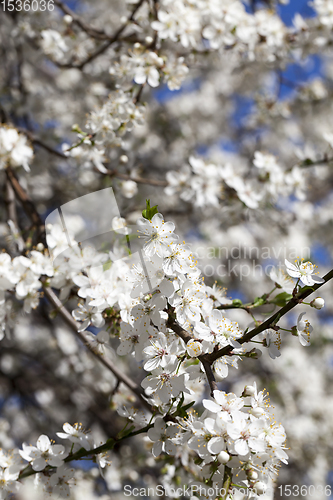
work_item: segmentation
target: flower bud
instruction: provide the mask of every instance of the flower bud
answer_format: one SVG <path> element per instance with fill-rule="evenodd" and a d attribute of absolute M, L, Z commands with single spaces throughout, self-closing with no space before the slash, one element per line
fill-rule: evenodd
<path fill-rule="evenodd" d="M 135 182 L 131 180 L 126 180 L 128 181 L 124 181 L 121 186 L 121 191 L 124 197 L 128 198 L 129 199 L 133 197 L 138 191 L 137 185 L 136 182 Z"/>
<path fill-rule="evenodd" d="M 36 247 L 36 249 L 37 251 L 41 252 L 44 250 L 44 246 L 43 243 L 38 243 Z"/>
<path fill-rule="evenodd" d="M 217 457 L 218 461 L 222 464 L 226 464 L 229 460 L 230 459 L 230 455 L 225 451 L 221 451 Z"/>
<path fill-rule="evenodd" d="M 148 46 L 149 45 L 153 43 L 153 38 L 150 36 L 146 36 L 145 38 L 145 42 Z"/>
<path fill-rule="evenodd" d="M 266 484 L 260 481 L 254 484 L 254 490 L 258 496 L 259 495 L 264 494 L 266 490 Z"/>
<path fill-rule="evenodd" d="M 248 385 L 247 386 L 246 385 L 242 394 L 243 397 L 250 396 L 254 396 L 256 391 L 254 386 Z"/>
<path fill-rule="evenodd" d="M 325 300 L 320 297 L 318 297 L 316 298 L 310 302 L 310 306 L 314 308 L 319 310 L 323 308 L 325 304 Z"/>
<path fill-rule="evenodd" d="M 254 359 L 259 359 L 262 355 L 262 351 L 261 353 L 260 349 L 254 348 L 252 349 L 246 353 L 245 354 L 246 357 Z"/>
<path fill-rule="evenodd" d="M 247 472 L 247 477 L 251 480 L 257 480 L 258 478 L 258 474 L 255 470 L 251 469 L 248 471 Z"/>
<path fill-rule="evenodd" d="M 65 24 L 70 25 L 73 21 L 73 20 L 72 16 L 68 15 L 66 15 L 63 18 L 63 22 L 64 20 Z"/>
<path fill-rule="evenodd" d="M 124 218 L 115 216 L 112 220 L 112 229 L 117 232 L 122 229 L 126 228 L 126 221 Z"/>
<path fill-rule="evenodd" d="M 121 163 L 125 164 L 128 163 L 129 160 L 127 155 L 123 154 L 125 155 L 121 155 L 119 159 Z"/>
<path fill-rule="evenodd" d="M 298 336 L 297 328 L 298 327 L 294 326 L 291 328 L 291 332 L 293 336 Z"/>
<path fill-rule="evenodd" d="M 202 352 L 202 346 L 200 342 L 192 340 L 191 340 L 187 343 L 186 348 L 187 352 L 191 357 L 195 357 L 199 356 Z"/>

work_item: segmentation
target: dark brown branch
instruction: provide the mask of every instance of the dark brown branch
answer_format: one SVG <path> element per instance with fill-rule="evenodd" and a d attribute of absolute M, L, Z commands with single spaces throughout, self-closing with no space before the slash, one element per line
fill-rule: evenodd
<path fill-rule="evenodd" d="M 211 393 L 210 393 L 213 398 L 214 396 L 213 392 L 218 389 L 217 383 L 216 381 L 213 373 L 211 364 L 207 358 L 206 355 L 199 356 L 199 358 L 201 362 L 205 371 L 208 382 L 210 387 Z"/>
<path fill-rule="evenodd" d="M 258 326 L 247 333 L 237 340 L 240 344 L 243 344 L 250 341 L 257 335 L 267 329 L 274 327 L 281 318 L 315 291 L 333 278 L 333 270 L 332 270 L 323 277 L 324 281 L 323 283 L 301 289 L 286 305 L 265 321 Z M 198 356 L 204 368 L 211 390 L 211 395 L 213 395 L 213 391 L 218 388 L 214 376 L 211 366 L 216 360 L 231 353 L 233 349 L 232 345 L 228 345 L 219 350 L 215 351 L 210 354 L 205 354 Z M 194 340 L 193 336 L 185 330 L 173 319 L 169 318 L 167 325 L 170 328 L 186 343 L 191 340 Z"/>
<path fill-rule="evenodd" d="M 18 131 L 23 134 L 26 135 L 31 142 L 41 147 L 57 157 L 64 159 L 68 159 L 68 158 L 65 154 L 58 151 L 53 148 L 35 136 L 29 131 L 23 128 L 18 128 Z"/>
<path fill-rule="evenodd" d="M 270 328 L 275 325 L 281 318 L 315 291 L 333 278 L 333 269 L 323 277 L 324 282 L 320 284 L 316 284 L 311 287 L 306 287 L 304 290 L 302 289 L 283 307 L 273 315 L 261 324 L 244 335 L 239 339 L 236 340 L 241 344 L 248 342 L 257 335 L 265 330 Z M 232 346 L 227 346 L 206 356 L 208 360 L 211 364 L 217 359 L 225 355 L 227 355 L 233 350 Z"/>
<path fill-rule="evenodd" d="M 194 340 L 193 336 L 188 332 L 181 327 L 178 322 L 170 318 L 170 315 L 167 323 L 167 327 L 172 329 L 176 335 L 180 337 L 185 343 L 185 344 L 191 340 Z"/>
<path fill-rule="evenodd" d="M 25 191 L 21 186 L 18 181 L 11 167 L 7 167 L 6 172 L 7 177 L 13 189 L 18 200 L 19 200 L 28 216 L 29 216 L 34 226 L 38 229 L 41 242 L 46 245 L 45 227 L 43 222 L 32 201 Z"/>
<path fill-rule="evenodd" d="M 16 202 L 15 193 L 9 179 L 7 179 L 5 189 L 6 189 L 5 198 L 5 202 L 7 209 L 8 219 L 12 221 L 16 229 L 19 231 L 18 218 L 17 220 Z M 23 239 L 19 233 L 15 237 L 17 245 L 19 250 L 23 249 L 25 247 L 25 243 Z"/>
<path fill-rule="evenodd" d="M 211 392 L 211 396 L 213 397 L 213 391 L 218 389 L 218 388 L 211 366 L 208 356 L 205 354 L 201 354 L 198 358 L 202 364 L 206 374 L 207 380 L 209 384 Z M 186 344 L 191 340 L 194 340 L 193 336 L 188 332 L 181 327 L 178 322 L 170 318 L 170 315 L 168 321 L 167 326 L 173 330 L 175 334 L 181 338 Z"/>

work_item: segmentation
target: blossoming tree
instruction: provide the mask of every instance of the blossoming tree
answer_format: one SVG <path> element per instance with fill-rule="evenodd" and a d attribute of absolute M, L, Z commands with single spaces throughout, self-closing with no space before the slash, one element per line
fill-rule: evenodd
<path fill-rule="evenodd" d="M 332 445 L 332 335 L 330 326 L 332 279 L 332 96 L 333 80 L 332 47 L 333 9 L 331 0 L 316 0 L 292 11 L 287 1 L 193 0 L 143 0 L 80 2 L 7 0 L 1 3 L 0 179 L 3 189 L 1 204 L 0 307 L 1 339 L 0 362 L 0 498 L 108 498 L 113 491 L 120 498 L 132 496 L 236 500 L 299 497 L 323 499 L 331 497 Z"/>

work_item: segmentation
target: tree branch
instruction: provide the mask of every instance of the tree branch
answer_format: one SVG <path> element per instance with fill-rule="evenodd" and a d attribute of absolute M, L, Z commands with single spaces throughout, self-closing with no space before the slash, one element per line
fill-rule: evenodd
<path fill-rule="evenodd" d="M 8 166 L 6 169 L 6 174 L 9 181 L 14 191 L 16 196 L 21 203 L 25 211 L 32 221 L 35 226 L 39 232 L 39 236 L 43 244 L 46 245 L 46 241 L 45 228 L 44 224 L 31 199 L 24 190 L 19 183 L 12 169 Z"/>
<path fill-rule="evenodd" d="M 44 280 L 43 286 L 44 294 L 52 305 L 54 306 L 68 326 L 69 326 L 76 335 L 87 347 L 92 354 L 99 359 L 99 361 L 113 373 L 117 379 L 124 383 L 131 391 L 135 393 L 140 400 L 146 407 L 149 411 L 153 411 L 151 406 L 144 397 L 144 390 L 129 377 L 123 373 L 107 358 L 99 355 L 96 351 L 91 341 L 87 339 L 83 332 L 78 331 L 80 325 L 76 322 L 69 312 L 64 306 L 58 297 L 52 289 L 46 285 Z"/>
<path fill-rule="evenodd" d="M 72 68 L 83 69 L 85 65 L 89 63 L 97 57 L 103 53 L 114 43 L 119 40 L 119 38 L 122 33 L 128 25 L 133 20 L 136 13 L 144 2 L 146 0 L 140 0 L 135 6 L 131 14 L 125 23 L 117 30 L 113 36 L 109 37 L 107 42 L 103 44 L 99 47 L 91 54 L 84 60 L 79 63 L 60 63 L 53 61 L 57 66 L 65 68 Z"/>
<path fill-rule="evenodd" d="M 83 448 L 79 449 L 78 451 L 67 456 L 64 460 L 65 464 L 66 463 L 86 457 L 93 455 L 94 456 L 104 453 L 113 449 L 116 444 L 121 441 L 128 438 L 147 432 L 150 428 L 154 427 L 154 424 L 148 424 L 148 425 L 138 430 L 131 432 L 120 438 L 110 438 L 103 444 L 97 447 L 90 450 L 87 450 Z M 38 473 L 38 471 L 35 471 L 29 464 L 20 474 L 19 479 L 22 479 Z M 51 470 L 55 467 L 48 467 L 50 468 L 45 470 Z"/>
<path fill-rule="evenodd" d="M 211 364 L 208 357 L 205 353 L 197 357 L 202 364 L 206 374 L 207 380 L 209 384 L 211 392 L 211 396 L 213 396 L 213 391 L 219 388 L 218 387 L 211 367 Z M 172 320 L 169 315 L 168 323 L 167 321 L 167 326 L 173 330 L 175 334 L 181 338 L 187 344 L 190 340 L 194 340 L 193 336 L 181 327 L 178 322 L 173 319 Z"/>
<path fill-rule="evenodd" d="M 34 135 L 29 131 L 23 128 L 18 127 L 17 130 L 21 133 L 27 136 L 30 141 L 46 150 L 52 154 L 53 154 L 60 158 L 64 159 L 68 159 L 68 158 L 65 154 L 58 151 L 47 144 Z"/>
<path fill-rule="evenodd" d="M 153 411 L 151 406 L 144 397 L 144 390 L 133 381 L 125 374 L 124 374 L 109 360 L 99 355 L 95 350 L 92 343 L 87 339 L 83 333 L 78 331 L 79 325 L 74 319 L 51 288 L 46 286 L 46 279 L 42 280 L 44 293 L 50 302 L 57 310 L 67 324 L 84 343 L 87 347 L 116 377 L 119 380 L 129 387 L 140 399 L 149 411 Z M 6 170 L 7 177 L 16 195 L 22 204 L 25 210 L 32 220 L 36 227 L 41 228 L 45 243 L 45 230 L 44 225 L 33 203 L 19 183 L 10 167 L 9 166 Z"/>
<path fill-rule="evenodd" d="M 119 172 L 115 169 L 111 170 L 108 170 L 108 172 L 104 174 L 110 177 L 110 178 L 115 177 L 124 180 L 130 180 L 135 182 L 139 184 L 143 184 L 162 187 L 166 187 L 168 185 L 167 181 L 165 181 L 157 179 L 152 179 L 140 177 L 133 177 L 127 174 L 124 174 Z M 101 172 L 96 168 L 93 170 L 99 173 Z"/>
<path fill-rule="evenodd" d="M 92 26 L 88 24 L 78 15 L 65 4 L 59 0 L 54 0 L 54 2 L 63 12 L 63 13 L 72 16 L 73 22 L 77 24 L 81 29 L 87 33 L 90 37 L 105 40 L 109 40 L 112 36 L 107 35 L 104 31 L 97 29 Z"/>
<path fill-rule="evenodd" d="M 19 232 L 19 226 L 17 218 L 16 203 L 15 193 L 9 179 L 7 179 L 5 189 L 6 190 L 5 197 L 5 202 L 7 206 L 8 219 L 13 223 L 18 233 L 14 235 L 17 245 L 17 246 L 20 251 L 25 248 L 25 243 Z"/>
<path fill-rule="evenodd" d="M 257 335 L 265 330 L 270 328 L 275 325 L 281 318 L 315 291 L 333 278 L 333 270 L 332 270 L 323 277 L 324 281 L 323 283 L 317 284 L 311 287 L 305 287 L 305 289 L 301 289 L 288 303 L 269 318 L 258 326 L 247 333 L 237 340 L 241 344 L 248 342 Z M 227 346 L 206 356 L 208 360 L 211 364 L 217 359 L 225 355 L 227 355 L 233 350 L 232 346 Z"/>
<path fill-rule="evenodd" d="M 214 396 L 213 392 L 218 389 L 217 383 L 215 379 L 215 377 L 212 370 L 211 364 L 209 360 L 206 355 L 202 355 L 198 357 L 202 364 L 205 371 L 208 382 L 210 387 L 211 393 L 210 393 L 212 397 Z"/>

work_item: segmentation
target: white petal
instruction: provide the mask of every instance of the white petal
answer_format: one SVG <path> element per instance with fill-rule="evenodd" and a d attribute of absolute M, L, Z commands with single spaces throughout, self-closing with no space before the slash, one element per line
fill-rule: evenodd
<path fill-rule="evenodd" d="M 37 447 L 41 452 L 45 452 L 46 451 L 50 448 L 51 444 L 50 440 L 49 440 L 48 436 L 44 435 L 42 435 L 38 438 L 37 443 Z"/>

